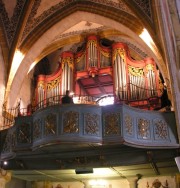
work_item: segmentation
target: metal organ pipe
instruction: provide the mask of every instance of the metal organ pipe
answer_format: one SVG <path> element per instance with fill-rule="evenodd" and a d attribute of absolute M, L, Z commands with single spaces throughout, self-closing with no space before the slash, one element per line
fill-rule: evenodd
<path fill-rule="evenodd" d="M 125 95 L 126 89 L 124 86 L 126 85 L 126 73 L 125 64 L 123 58 L 119 55 L 121 54 L 117 54 L 114 60 L 114 78 L 116 79 L 114 79 L 116 91 L 116 95 L 119 95 L 120 99 L 124 100 L 125 98 L 126 100 L 126 93 Z"/>
<path fill-rule="evenodd" d="M 117 67 L 118 73 L 117 71 L 118 75 L 117 74 L 118 78 L 118 90 L 121 100 L 122 98 L 122 81 L 123 83 L 122 76 L 122 71 L 121 73 L 122 69 L 121 64 L 121 59 L 118 53 L 117 58 Z"/>
<path fill-rule="evenodd" d="M 117 70 L 118 72 L 116 59 L 115 57 L 114 62 L 114 78 L 115 90 L 117 97 L 119 95 L 118 88 L 118 75 Z"/>
<path fill-rule="evenodd" d="M 74 78 L 73 74 L 74 60 L 74 56 L 72 52 L 64 52 L 62 55 L 62 84 L 61 82 L 62 94 L 64 95 L 66 91 L 66 90 L 73 91 L 73 78 Z"/>

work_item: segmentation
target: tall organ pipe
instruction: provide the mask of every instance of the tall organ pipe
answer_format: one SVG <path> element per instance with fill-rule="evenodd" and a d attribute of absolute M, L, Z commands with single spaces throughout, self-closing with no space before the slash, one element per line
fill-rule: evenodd
<path fill-rule="evenodd" d="M 126 65 L 123 57 L 125 54 L 124 48 L 121 43 L 116 43 L 112 46 L 113 52 L 113 57 L 114 67 L 113 65 L 114 79 L 115 91 L 116 95 L 119 95 L 121 100 L 125 100 L 126 99 L 126 95 L 125 93 L 127 92 L 126 79 Z"/>
<path fill-rule="evenodd" d="M 66 52 L 62 53 L 62 59 L 61 57 L 62 65 L 62 81 L 61 85 L 62 95 L 64 95 L 67 89 L 68 90 L 73 92 L 74 88 L 73 89 L 74 70 L 73 72 L 74 68 L 74 56 L 72 52 Z"/>

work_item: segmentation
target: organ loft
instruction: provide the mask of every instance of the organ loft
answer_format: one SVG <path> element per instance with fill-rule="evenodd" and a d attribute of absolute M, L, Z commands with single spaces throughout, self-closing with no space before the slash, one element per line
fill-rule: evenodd
<path fill-rule="evenodd" d="M 103 45 L 102 41 L 98 36 L 93 35 L 86 37 L 86 40 L 78 52 L 74 53 L 70 51 L 63 51 L 60 56 L 59 67 L 57 71 L 50 75 L 39 75 L 37 79 L 37 83 L 35 91 L 35 98 L 34 107 L 39 108 L 54 104 L 59 103 L 60 99 L 68 89 L 73 95 L 73 100 L 75 104 L 79 103 L 92 104 L 102 104 L 105 100 L 111 103 L 124 103 L 134 107 L 139 107 L 139 108 L 152 110 L 160 108 L 161 104 L 160 98 L 163 91 L 163 79 L 153 58 L 146 58 L 142 60 L 135 60 L 131 58 L 129 49 L 127 44 L 120 42 L 112 43 L 109 45 Z"/>

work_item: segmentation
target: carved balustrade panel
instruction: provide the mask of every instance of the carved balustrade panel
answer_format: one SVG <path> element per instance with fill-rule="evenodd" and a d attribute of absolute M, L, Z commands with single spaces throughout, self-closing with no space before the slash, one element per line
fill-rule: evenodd
<path fill-rule="evenodd" d="M 85 134 L 90 135 L 98 135 L 100 134 L 99 130 L 100 131 L 99 129 L 100 125 L 100 117 L 99 115 L 94 113 L 95 114 L 87 113 L 83 116 L 85 116 L 85 128 L 84 130 Z"/>
<path fill-rule="evenodd" d="M 69 112 L 65 112 L 63 115 L 63 133 L 78 133 L 79 131 L 79 113 L 75 111 L 67 111 Z"/>

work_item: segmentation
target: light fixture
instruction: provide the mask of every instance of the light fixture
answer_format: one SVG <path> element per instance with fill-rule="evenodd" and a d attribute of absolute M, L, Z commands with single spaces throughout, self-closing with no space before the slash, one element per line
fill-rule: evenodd
<path fill-rule="evenodd" d="M 75 173 L 78 174 L 88 174 L 93 173 L 93 169 L 91 168 L 77 168 L 76 170 L 75 168 Z"/>
<path fill-rule="evenodd" d="M 3 161 L 3 165 L 7 166 L 6 165 L 9 163 L 7 161 Z"/>

